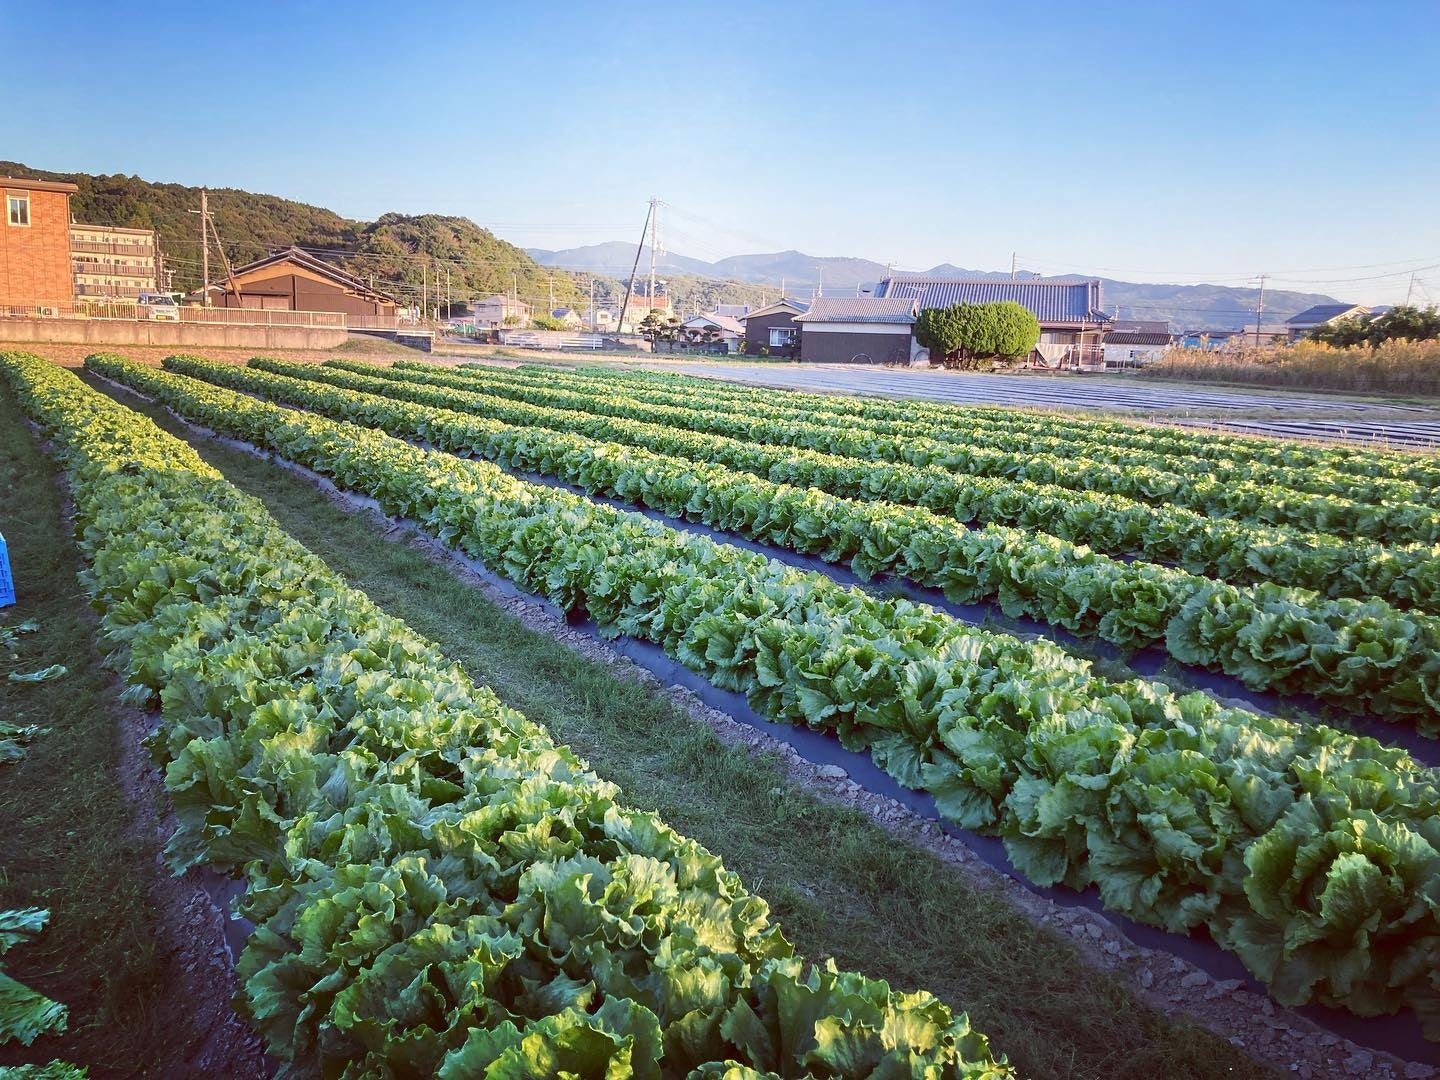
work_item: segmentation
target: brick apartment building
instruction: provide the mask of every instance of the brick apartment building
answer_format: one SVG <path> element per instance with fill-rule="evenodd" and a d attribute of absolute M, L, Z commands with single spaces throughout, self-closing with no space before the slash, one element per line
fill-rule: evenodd
<path fill-rule="evenodd" d="M 74 300 L 74 273 L 72 263 L 70 229 L 70 196 L 79 190 L 71 183 L 0 177 L 0 188 L 4 193 L 4 219 L 0 226 L 0 305 L 69 307 Z"/>

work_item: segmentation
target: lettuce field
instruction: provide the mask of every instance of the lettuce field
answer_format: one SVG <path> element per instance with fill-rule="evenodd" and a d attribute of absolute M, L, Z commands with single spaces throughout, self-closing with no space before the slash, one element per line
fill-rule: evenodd
<path fill-rule="evenodd" d="M 1317 1006 L 1342 1017 L 1397 1016 L 1440 1048 L 1440 460 L 1003 410 L 783 392 L 666 373 L 255 358 L 245 365 L 174 355 L 160 369 L 97 353 L 82 378 L 35 355 L 0 353 L 0 380 L 42 434 L 68 489 L 101 649 L 123 680 L 125 702 L 147 710 L 176 825 L 165 855 L 175 873 L 201 867 L 244 883 L 235 910 L 252 928 L 236 964 L 236 1008 L 293 1075 L 492 1077 L 1010 1077 L 1004 1032 L 978 1030 L 959 1004 L 799 951 L 752 883 L 623 792 L 303 546 L 189 446 L 103 389 L 125 388 L 189 423 L 328 480 L 606 636 L 643 643 L 772 722 L 816 732 L 870 758 L 898 788 L 923 794 L 952 833 L 994 844 L 1029 886 L 1096 895 L 1106 912 L 1228 953 L 1280 1007 Z"/>

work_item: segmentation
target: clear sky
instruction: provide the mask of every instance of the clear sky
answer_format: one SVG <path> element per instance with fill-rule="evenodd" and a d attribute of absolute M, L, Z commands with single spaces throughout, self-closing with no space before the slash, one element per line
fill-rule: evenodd
<path fill-rule="evenodd" d="M 1019 265 L 1042 273 L 1092 272 L 1122 279 L 1238 283 L 1267 270 L 1273 287 L 1319 291 L 1370 304 L 1403 299 L 1417 269 L 1416 299 L 1440 301 L 1440 1 L 1207 3 L 883 2 L 581 3 L 65 3 L 5 3 L 6 63 L 0 67 L 0 156 L 45 169 L 105 172 L 282 194 L 365 219 L 386 211 L 463 213 L 513 242 L 555 249 L 637 236 L 650 195 L 669 202 L 667 247 L 700 258 L 795 248 L 817 255 L 855 255 L 918 270 L 943 262 L 980 270 Z"/>

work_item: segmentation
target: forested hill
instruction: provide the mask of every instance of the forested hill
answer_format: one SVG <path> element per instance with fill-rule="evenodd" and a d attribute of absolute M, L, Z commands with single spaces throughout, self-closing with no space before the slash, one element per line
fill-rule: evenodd
<path fill-rule="evenodd" d="M 577 303 L 581 294 L 571 274 L 540 267 L 529 255 L 465 218 L 431 214 L 417 215 L 387 214 L 372 222 L 349 220 L 328 209 L 274 196 L 226 188 L 209 188 L 209 206 L 227 255 L 236 265 L 292 244 L 306 248 L 358 277 L 407 301 L 419 299 L 428 255 L 433 299 L 435 271 L 449 269 L 451 289 L 457 300 L 511 291 L 513 272 L 521 297 L 543 308 L 549 300 L 552 277 L 557 305 Z M 178 184 L 148 182 L 135 176 L 52 172 L 9 161 L 0 161 L 0 175 L 69 181 L 80 187 L 71 204 L 75 219 L 84 223 L 155 229 L 168 266 L 175 270 L 174 288 L 189 291 L 201 282 L 199 220 L 190 210 L 199 210 L 200 189 Z M 212 281 L 222 273 L 212 248 Z"/>

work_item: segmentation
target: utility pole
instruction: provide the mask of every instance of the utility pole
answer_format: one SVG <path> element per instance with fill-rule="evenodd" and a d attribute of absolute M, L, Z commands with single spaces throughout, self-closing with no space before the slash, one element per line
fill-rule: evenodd
<path fill-rule="evenodd" d="M 651 224 L 650 241 L 649 293 L 650 309 L 653 310 L 656 290 L 656 267 L 657 251 L 660 242 L 659 235 L 659 208 L 662 201 L 657 197 L 653 197 L 650 201 L 650 220 Z"/>
<path fill-rule="evenodd" d="M 592 330 L 599 331 L 599 326 L 598 311 L 595 300 L 595 277 L 591 274 L 589 284 L 591 324 Z"/>
<path fill-rule="evenodd" d="M 1263 273 L 1258 276 L 1259 286 L 1256 309 L 1256 318 L 1254 344 L 1257 349 L 1259 349 L 1261 333 L 1261 319 L 1263 310 L 1264 290 L 1267 274 Z"/>
<path fill-rule="evenodd" d="M 1012 250 L 1012 254 L 1010 270 L 1010 281 L 1014 282 L 1016 273 L 1016 253 Z"/>
<path fill-rule="evenodd" d="M 447 319 L 453 315 L 453 292 L 451 280 L 451 271 L 447 264 L 446 271 L 446 313 Z"/>
<path fill-rule="evenodd" d="M 652 198 L 649 204 L 640 242 L 637 246 L 636 252 L 619 316 L 617 331 L 623 333 L 624 321 L 630 298 L 633 294 L 635 278 L 647 234 L 648 235 L 657 200 Z M 652 245 L 652 259 L 653 257 L 653 243 Z"/>
<path fill-rule="evenodd" d="M 1410 305 L 1415 282 L 1416 272 L 1412 271 L 1407 289 L 1405 304 L 1406 306 Z"/>
<path fill-rule="evenodd" d="M 555 308 L 554 289 L 553 272 L 547 274 L 547 278 L 549 294 L 549 303 L 550 311 L 553 316 L 554 306 Z"/>
<path fill-rule="evenodd" d="M 209 291 L 208 252 L 208 191 L 202 187 L 201 192 L 201 207 L 200 211 L 202 240 L 202 270 L 203 304 L 208 308 L 211 304 L 211 299 Z"/>
<path fill-rule="evenodd" d="M 430 318 L 430 314 L 428 300 L 428 256 L 422 256 L 422 321 L 428 322 Z"/>
<path fill-rule="evenodd" d="M 816 298 L 823 298 L 823 265 L 817 266 L 818 276 L 817 286 L 815 294 Z"/>

